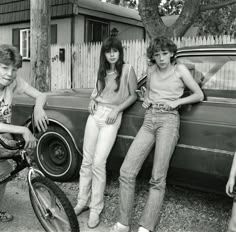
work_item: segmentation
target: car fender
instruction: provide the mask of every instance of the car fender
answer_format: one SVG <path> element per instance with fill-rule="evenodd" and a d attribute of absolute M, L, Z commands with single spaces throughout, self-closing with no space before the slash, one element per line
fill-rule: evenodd
<path fill-rule="evenodd" d="M 73 125 L 70 119 L 62 113 L 61 113 L 57 111 L 51 110 L 46 110 L 47 113 L 49 124 L 55 124 L 61 127 L 68 133 L 72 140 L 74 144 L 76 149 L 81 156 L 83 156 L 82 149 L 81 150 L 78 146 L 79 142 L 79 136 L 76 135 L 73 131 Z M 26 125 L 28 128 L 31 127 L 31 120 L 29 119 L 26 124 Z"/>

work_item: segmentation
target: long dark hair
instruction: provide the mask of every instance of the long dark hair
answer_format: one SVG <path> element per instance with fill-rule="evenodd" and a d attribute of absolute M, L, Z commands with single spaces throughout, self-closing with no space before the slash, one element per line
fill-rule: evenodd
<path fill-rule="evenodd" d="M 122 44 L 120 40 L 114 37 L 108 37 L 103 41 L 100 54 L 100 60 L 99 67 L 97 75 L 97 81 L 96 86 L 98 94 L 99 96 L 105 87 L 105 78 L 107 74 L 106 72 L 109 68 L 110 70 L 110 65 L 105 56 L 105 52 L 106 53 L 111 51 L 111 49 L 115 49 L 119 51 L 119 58 L 115 65 L 115 67 L 117 74 L 115 80 L 117 84 L 117 88 L 115 89 L 116 93 L 119 89 L 120 85 L 120 80 L 122 72 L 122 68 L 124 63 L 124 57 Z"/>

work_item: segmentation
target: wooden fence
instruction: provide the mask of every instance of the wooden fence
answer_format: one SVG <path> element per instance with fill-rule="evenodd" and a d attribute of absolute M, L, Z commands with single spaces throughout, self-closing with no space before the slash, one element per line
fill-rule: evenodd
<path fill-rule="evenodd" d="M 100 53 L 101 43 L 80 43 L 82 44 L 69 45 L 71 44 L 63 45 L 51 45 L 51 74 L 52 72 L 51 89 L 54 90 L 58 89 L 79 88 L 93 88 L 95 84 L 97 72 L 99 64 L 99 59 Z M 126 63 L 130 63 L 134 68 L 138 79 L 144 75 L 146 71 L 146 49 L 148 45 L 148 41 L 140 40 L 134 40 L 130 41 L 122 41 L 124 49 L 124 59 Z M 216 37 L 211 36 L 207 37 L 192 37 L 174 38 L 173 40 L 177 45 L 179 47 L 197 45 L 229 44 L 236 43 L 236 39 L 234 39 L 229 36 L 222 36 Z M 64 48 L 64 61 L 60 58 L 59 51 L 63 52 Z"/>

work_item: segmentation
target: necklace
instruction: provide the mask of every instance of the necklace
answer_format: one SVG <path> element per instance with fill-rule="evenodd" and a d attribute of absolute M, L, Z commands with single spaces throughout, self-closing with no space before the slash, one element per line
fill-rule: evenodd
<path fill-rule="evenodd" d="M 107 72 L 109 71 L 106 72 L 107 75 L 111 75 L 116 74 L 116 71 Z"/>

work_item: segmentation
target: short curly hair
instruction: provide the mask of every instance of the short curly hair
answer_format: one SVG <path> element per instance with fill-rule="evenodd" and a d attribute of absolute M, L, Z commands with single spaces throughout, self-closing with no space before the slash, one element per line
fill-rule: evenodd
<path fill-rule="evenodd" d="M 22 58 L 17 48 L 11 45 L 7 44 L 1 44 L 0 47 L 0 63 L 7 65 L 12 65 L 18 68 L 20 68 L 22 65 Z"/>
<path fill-rule="evenodd" d="M 147 49 L 147 54 L 148 60 L 149 58 L 151 62 L 155 63 L 155 61 L 153 59 L 154 54 L 159 51 L 162 50 L 162 51 L 167 50 L 172 53 L 173 53 L 173 57 L 171 57 L 171 62 L 172 64 L 175 60 L 175 55 L 177 51 L 177 47 L 175 43 L 171 40 L 166 37 L 162 36 L 160 36 L 150 41 L 149 47 Z"/>

